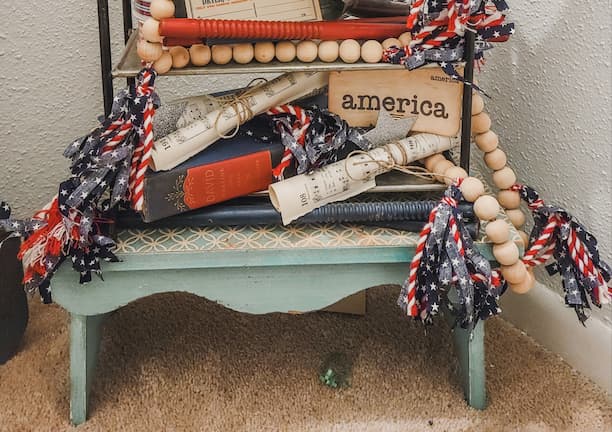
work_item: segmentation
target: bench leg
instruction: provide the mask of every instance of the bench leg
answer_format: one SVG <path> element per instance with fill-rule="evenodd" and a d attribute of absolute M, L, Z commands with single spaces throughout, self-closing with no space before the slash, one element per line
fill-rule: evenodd
<path fill-rule="evenodd" d="M 78 425 L 86 421 L 87 415 L 89 393 L 94 376 L 101 335 L 101 324 L 106 314 L 90 316 L 71 314 L 70 325 L 70 384 L 71 388 L 70 405 L 70 417 L 72 424 Z"/>
<path fill-rule="evenodd" d="M 486 407 L 485 366 L 485 361 L 484 338 L 485 330 L 484 321 L 480 320 L 472 332 L 458 327 L 454 329 L 453 334 L 456 352 L 458 357 L 461 371 L 461 379 L 465 397 L 469 405 L 474 408 L 481 410 Z"/>

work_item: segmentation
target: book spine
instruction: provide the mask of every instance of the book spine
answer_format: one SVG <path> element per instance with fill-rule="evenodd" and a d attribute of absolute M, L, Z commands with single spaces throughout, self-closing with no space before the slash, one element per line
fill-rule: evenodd
<path fill-rule="evenodd" d="M 272 166 L 273 162 L 271 151 L 267 150 L 182 170 L 175 170 L 148 178 L 145 182 L 143 217 L 144 222 L 150 222 L 170 216 L 211 205 L 262 190 L 266 189 L 272 181 Z"/>

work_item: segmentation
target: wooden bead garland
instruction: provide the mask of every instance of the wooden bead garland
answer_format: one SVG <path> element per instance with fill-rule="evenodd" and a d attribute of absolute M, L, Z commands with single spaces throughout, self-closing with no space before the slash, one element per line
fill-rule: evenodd
<path fill-rule="evenodd" d="M 498 148 L 490 152 L 485 154 L 484 159 L 485 163 L 490 169 L 495 170 L 499 170 L 505 167 L 507 162 L 507 158 L 505 152 Z"/>
<path fill-rule="evenodd" d="M 303 41 L 299 42 L 296 48 L 296 55 L 299 61 L 308 63 L 313 62 L 317 58 L 318 54 L 318 47 L 316 43 L 312 41 L 308 40 Z"/>
<path fill-rule="evenodd" d="M 493 181 L 496 186 L 500 189 L 508 189 L 517 182 L 516 176 L 513 170 L 510 167 L 506 166 L 501 169 L 494 172 L 493 175 Z"/>
<path fill-rule="evenodd" d="M 196 44 L 191 46 L 189 50 L 191 61 L 195 66 L 204 66 L 211 62 L 211 51 L 209 46 L 200 44 Z"/>
<path fill-rule="evenodd" d="M 281 41 L 276 44 L 275 51 L 275 55 L 278 61 L 285 63 L 290 62 L 294 60 L 296 56 L 296 46 L 290 41 Z"/>
<path fill-rule="evenodd" d="M 274 59 L 275 53 L 275 45 L 271 42 L 256 42 L 254 48 L 254 56 L 256 60 L 261 63 L 268 63 Z"/>
<path fill-rule="evenodd" d="M 170 47 L 169 52 L 172 57 L 172 67 L 179 69 L 184 67 L 188 65 L 190 60 L 190 56 L 188 50 L 181 46 Z"/>
<path fill-rule="evenodd" d="M 150 5 L 150 13 L 153 18 L 157 20 L 174 17 L 175 10 L 175 6 L 173 0 L 153 0 Z"/>
<path fill-rule="evenodd" d="M 252 44 L 248 43 L 241 43 L 243 44 L 238 44 L 233 47 L 233 59 L 236 63 L 241 64 L 248 64 L 253 60 L 254 56 L 254 49 Z"/>
<path fill-rule="evenodd" d="M 496 244 L 500 244 L 505 242 L 509 239 L 510 231 L 508 223 L 506 221 L 499 219 L 488 223 L 485 228 L 485 232 L 487 236 L 492 242 Z"/>
<path fill-rule="evenodd" d="M 233 56 L 233 48 L 229 45 L 214 45 L 211 49 L 211 53 L 212 61 L 216 64 L 222 65 L 227 64 L 232 60 Z"/>
<path fill-rule="evenodd" d="M 353 63 L 357 62 L 360 58 L 361 54 L 361 47 L 357 41 L 353 39 L 348 39 L 343 41 L 342 41 L 339 47 L 339 55 L 341 60 L 346 63 Z"/>
<path fill-rule="evenodd" d="M 159 74 L 163 74 L 169 71 L 172 67 L 173 59 L 171 55 L 167 50 L 153 63 L 153 67 Z"/>

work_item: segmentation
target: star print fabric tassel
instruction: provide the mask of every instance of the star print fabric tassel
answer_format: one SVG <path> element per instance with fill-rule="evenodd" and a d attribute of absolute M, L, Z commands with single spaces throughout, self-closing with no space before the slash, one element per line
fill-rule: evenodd
<path fill-rule="evenodd" d="M 110 114 L 99 127 L 70 145 L 63 154 L 71 160 L 71 177 L 60 184 L 58 193 L 50 203 L 30 220 L 12 223 L 16 231 L 25 238 L 19 253 L 24 265 L 24 286 L 31 291 L 38 288 L 44 302 L 51 302 L 50 279 L 59 266 L 67 257 L 71 258 L 73 269 L 80 273 L 80 283 L 90 282 L 92 272 L 101 276 L 100 260 L 119 261 L 111 251 L 115 244 L 108 235 L 108 229 L 114 219 L 105 216 L 121 202 L 129 202 L 132 208 L 139 211 L 142 207 L 142 182 L 150 159 L 153 143 L 152 119 L 158 102 L 154 90 L 155 70 L 145 69 L 139 73 L 135 88 L 123 91 L 116 97 Z"/>
<path fill-rule="evenodd" d="M 552 257 L 555 262 L 546 266 L 550 275 L 561 273 L 566 305 L 574 308 L 579 320 L 583 323 L 589 318 L 585 310 L 590 308 L 589 300 L 595 305 L 599 307 L 603 304 L 609 303 L 612 290 L 609 286 L 611 278 L 610 266 L 600 259 L 597 241 L 576 219 L 563 208 L 545 204 L 536 191 L 530 187 L 520 184 L 516 184 L 511 188 L 519 193 L 532 212 L 534 222 L 534 226 L 529 239 L 529 246 L 523 258 L 523 262 L 528 266 L 534 266 L 546 263 Z"/>
<path fill-rule="evenodd" d="M 439 312 L 442 302 L 447 301 L 449 307 L 456 317 L 456 323 L 463 328 L 473 328 L 479 319 L 485 319 L 501 311 L 496 302 L 507 286 L 497 272 L 492 271 L 489 262 L 474 248 L 472 240 L 463 223 L 461 214 L 456 205 L 461 198 L 460 182 L 450 186 L 438 206 L 431 211 L 428 222 L 421 232 L 410 268 L 409 276 L 402 286 L 398 304 L 406 314 L 427 323 Z M 452 287 L 456 292 L 457 301 L 450 302 L 448 295 Z"/>

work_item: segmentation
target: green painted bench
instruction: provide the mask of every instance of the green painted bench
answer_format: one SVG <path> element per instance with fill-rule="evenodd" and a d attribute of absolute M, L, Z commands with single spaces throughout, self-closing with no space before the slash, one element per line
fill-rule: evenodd
<path fill-rule="evenodd" d="M 391 229 L 338 224 L 322 224 L 302 226 L 277 226 L 123 230 L 118 233 L 118 256 L 124 261 L 104 266 L 104 281 L 95 280 L 87 285 L 79 285 L 75 274 L 68 265 L 62 266 L 53 280 L 54 300 L 71 314 L 70 334 L 71 420 L 76 425 L 87 419 L 89 391 L 94 375 L 103 319 L 109 313 L 133 301 L 156 293 L 182 291 L 202 296 L 235 310 L 255 314 L 278 312 L 319 310 L 363 289 L 383 284 L 399 284 L 406 278 L 418 235 Z M 453 332 L 466 400 L 472 407 L 482 409 L 486 406 L 484 348 L 484 324 L 479 322 L 473 334 L 459 328 Z M 480 240 L 477 245 L 486 258 L 492 259 L 491 247 Z"/>

